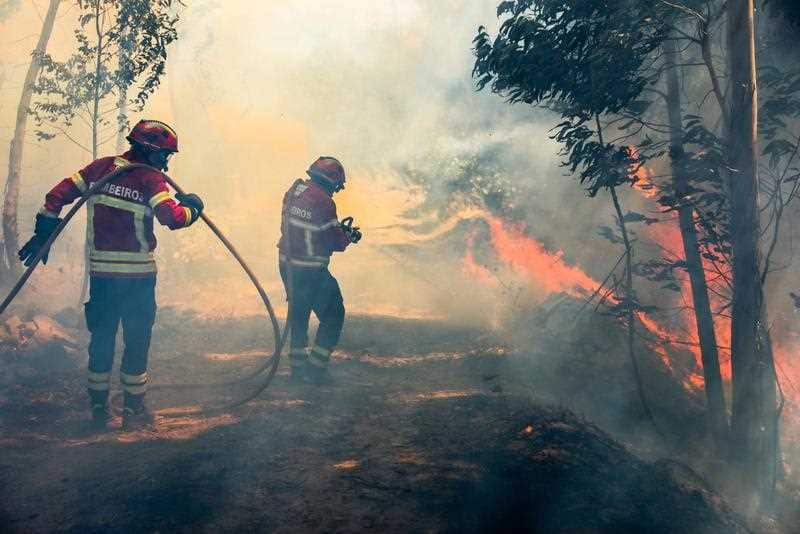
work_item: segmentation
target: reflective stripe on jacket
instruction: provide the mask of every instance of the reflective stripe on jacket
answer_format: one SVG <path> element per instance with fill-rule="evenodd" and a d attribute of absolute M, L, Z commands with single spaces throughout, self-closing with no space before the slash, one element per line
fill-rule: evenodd
<path fill-rule="evenodd" d="M 297 180 L 287 192 L 283 200 L 282 234 L 278 247 L 281 253 L 280 257 L 281 261 L 287 261 L 290 256 L 292 265 L 311 268 L 327 266 L 333 252 L 344 250 L 350 242 L 337 219 L 336 207 L 331 195 L 319 185 L 310 180 Z"/>
<path fill-rule="evenodd" d="M 154 216 L 164 225 L 173 230 L 190 226 L 194 221 L 193 213 L 189 208 L 178 205 L 170 195 L 167 185 L 160 173 L 144 169 L 136 169 L 119 176 L 110 183 L 106 184 L 87 201 L 87 244 L 89 251 L 90 269 L 93 276 L 117 277 L 122 276 L 152 276 L 157 271 L 153 253 L 157 244 L 153 229 Z M 130 151 L 120 156 L 100 158 L 55 186 L 46 196 L 45 203 L 40 213 L 51 216 L 58 216 L 62 208 L 80 197 L 92 184 L 116 169 L 137 162 Z"/>

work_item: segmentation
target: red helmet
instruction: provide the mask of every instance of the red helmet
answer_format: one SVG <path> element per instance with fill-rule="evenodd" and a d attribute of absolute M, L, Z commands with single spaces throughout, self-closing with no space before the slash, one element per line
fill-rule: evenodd
<path fill-rule="evenodd" d="M 154 120 L 140 120 L 133 128 L 127 138 L 129 142 L 141 145 L 152 150 L 167 150 L 171 152 L 178 152 L 178 141 L 176 132 L 169 126 L 162 122 Z"/>
<path fill-rule="evenodd" d="M 346 179 L 345 172 L 342 165 L 336 158 L 327 156 L 321 156 L 312 164 L 306 172 L 310 177 L 319 179 L 331 185 L 334 192 L 343 189 Z"/>

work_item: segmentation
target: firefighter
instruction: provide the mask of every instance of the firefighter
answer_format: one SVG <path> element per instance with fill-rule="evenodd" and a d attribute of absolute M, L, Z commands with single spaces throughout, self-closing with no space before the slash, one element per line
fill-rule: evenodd
<path fill-rule="evenodd" d="M 90 335 L 87 385 L 94 425 L 99 429 L 105 429 L 111 417 L 108 405 L 110 378 L 114 357 L 116 334 L 121 321 L 124 347 L 120 370 L 120 382 L 124 393 L 123 428 L 129 430 L 151 425 L 153 419 L 144 403 L 147 380 L 148 352 L 156 310 L 155 294 L 156 266 L 154 255 L 156 240 L 153 230 L 153 218 L 174 231 L 196 223 L 204 207 L 203 201 L 195 194 L 176 195 L 178 202 L 172 199 L 165 181 L 159 172 L 140 168 L 124 173 L 105 185 L 87 201 L 87 241 L 90 276 L 90 295 L 85 307 L 86 322 Z M 178 137 L 171 127 L 156 120 L 140 120 L 127 137 L 131 148 L 122 155 L 100 158 L 59 183 L 46 195 L 44 205 L 36 216 L 35 233 L 19 252 L 19 258 L 28 265 L 59 223 L 62 208 L 79 198 L 93 183 L 115 170 L 131 163 L 143 163 L 163 171 L 167 171 L 169 158 L 178 151 Z"/>
<path fill-rule="evenodd" d="M 344 324 L 345 310 L 339 285 L 328 269 L 331 253 L 344 251 L 349 244 L 357 242 L 362 237 L 357 227 L 341 224 L 337 217 L 336 206 L 332 198 L 335 193 L 344 189 L 346 180 L 343 166 L 336 158 L 324 156 L 316 160 L 306 171 L 310 180 L 298 179 L 283 197 L 282 234 L 279 244 L 279 268 L 289 302 L 289 311 L 291 382 L 322 384 L 329 380 L 328 367 L 332 350 L 337 344 Z M 308 325 L 312 310 L 320 321 L 315 341 L 309 352 L 308 343 Z"/>

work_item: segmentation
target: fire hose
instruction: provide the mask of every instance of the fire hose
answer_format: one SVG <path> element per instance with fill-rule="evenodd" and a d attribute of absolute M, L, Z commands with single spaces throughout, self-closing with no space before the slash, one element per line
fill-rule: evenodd
<path fill-rule="evenodd" d="M 254 399 L 268 387 L 277 372 L 283 347 L 285 343 L 287 329 L 282 333 L 275 311 L 265 291 L 252 270 L 233 245 L 205 213 L 201 213 L 200 217 L 236 260 L 245 272 L 256 289 L 264 305 L 273 330 L 275 343 L 274 352 L 254 371 L 244 378 L 227 384 L 235 383 L 254 378 L 268 369 L 267 375 L 251 394 L 224 407 L 231 408 L 242 405 Z M 136 169 L 145 169 L 160 173 L 165 180 L 177 193 L 185 193 L 176 182 L 167 175 L 148 165 L 139 163 L 133 163 L 117 169 L 92 184 L 74 204 L 35 255 L 31 264 L 20 277 L 5 299 L 0 304 L 0 316 L 16 297 L 52 244 L 80 208 L 88 201 L 90 197 L 105 185 L 123 174 Z"/>

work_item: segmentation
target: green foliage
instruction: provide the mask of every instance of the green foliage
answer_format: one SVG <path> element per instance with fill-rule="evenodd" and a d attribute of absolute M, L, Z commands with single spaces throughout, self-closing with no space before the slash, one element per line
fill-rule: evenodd
<path fill-rule="evenodd" d="M 32 112 L 39 126 L 48 125 L 60 132 L 72 127 L 77 117 L 94 128 L 111 124 L 113 118 L 121 118 L 113 114 L 120 93 L 137 84 L 137 90 L 130 103 L 140 111 L 149 97 L 157 88 L 164 72 L 168 45 L 177 38 L 176 24 L 179 18 L 172 12 L 173 0 L 78 0 L 78 27 L 74 31 L 76 51 L 64 61 L 58 61 L 48 54 L 41 56 L 42 71 L 34 88 L 35 93 L 40 96 L 34 104 Z M 53 136 L 52 132 L 41 130 L 36 133 L 44 140 Z M 113 99 L 115 106 L 99 108 L 107 99 Z M 121 128 L 126 126 L 127 119 L 124 115 L 119 122 Z"/>
<path fill-rule="evenodd" d="M 634 151 L 630 146 L 599 142 L 597 121 L 600 117 L 612 115 L 627 117 L 623 130 L 640 123 L 652 104 L 641 95 L 653 78 L 654 54 L 667 34 L 669 17 L 658 4 L 636 0 L 599 0 L 580 2 L 557 0 L 519 0 L 502 2 L 498 8 L 498 17 L 503 19 L 496 37 L 492 40 L 485 27 L 480 27 L 474 42 L 476 60 L 473 72 L 479 90 L 489 87 L 512 103 L 546 105 L 560 114 L 563 120 L 555 127 L 553 137 L 564 145 L 564 163 L 585 185 L 590 196 L 596 195 L 600 190 L 636 181 L 635 170 L 658 151 Z"/>
<path fill-rule="evenodd" d="M 567 2 L 560 0 L 520 0 L 503 2 L 498 6 L 498 17 L 505 17 L 493 42 L 484 27 L 480 28 L 474 42 L 477 59 L 474 72 L 479 90 L 490 84 L 493 91 L 507 97 L 509 101 L 536 104 L 546 101 L 559 101 L 564 107 L 562 114 L 566 117 L 590 120 L 596 114 L 615 113 L 630 105 L 639 95 L 647 82 L 643 74 L 651 54 L 665 37 L 666 25 L 654 18 L 657 11 L 647 4 L 637 0 L 618 0 Z"/>
<path fill-rule="evenodd" d="M 759 109 L 759 132 L 764 141 L 763 155 L 768 156 L 768 165 L 771 171 L 775 171 L 788 159 L 793 159 L 798 150 L 798 136 L 795 130 L 797 122 L 800 118 L 800 70 L 795 70 L 783 72 L 776 68 L 765 66 L 759 70 L 762 97 Z M 799 170 L 795 166 L 793 175 Z"/>

